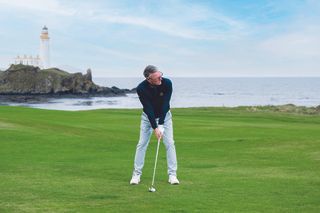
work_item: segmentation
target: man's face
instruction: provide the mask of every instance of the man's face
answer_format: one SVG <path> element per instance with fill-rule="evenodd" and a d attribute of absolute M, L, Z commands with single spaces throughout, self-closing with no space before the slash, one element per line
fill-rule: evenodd
<path fill-rule="evenodd" d="M 163 73 L 159 71 L 158 70 L 157 72 L 150 74 L 148 78 L 147 79 L 148 82 L 152 85 L 157 85 L 155 86 L 161 85 L 161 82 Z"/>

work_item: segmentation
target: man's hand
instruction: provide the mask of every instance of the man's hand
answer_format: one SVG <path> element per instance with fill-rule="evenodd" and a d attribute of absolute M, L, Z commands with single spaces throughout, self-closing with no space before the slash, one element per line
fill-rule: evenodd
<path fill-rule="evenodd" d="M 158 128 L 163 136 L 164 133 L 164 126 L 162 125 L 158 125 Z"/>
<path fill-rule="evenodd" d="M 160 129 L 159 127 L 155 129 L 154 130 L 155 136 L 156 136 L 158 140 L 162 138 L 163 134 Z"/>

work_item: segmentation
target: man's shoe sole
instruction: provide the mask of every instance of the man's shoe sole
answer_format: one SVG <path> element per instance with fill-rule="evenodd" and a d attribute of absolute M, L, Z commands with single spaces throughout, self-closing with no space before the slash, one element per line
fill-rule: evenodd
<path fill-rule="evenodd" d="M 140 181 L 137 183 L 131 183 L 130 181 L 130 185 L 137 185 L 141 182 Z"/>
<path fill-rule="evenodd" d="M 168 182 L 169 184 L 174 185 L 179 185 L 179 183 L 174 183 Z"/>

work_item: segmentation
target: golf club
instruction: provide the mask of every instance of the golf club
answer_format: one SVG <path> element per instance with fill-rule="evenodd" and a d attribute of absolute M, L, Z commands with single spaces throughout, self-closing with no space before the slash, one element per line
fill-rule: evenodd
<path fill-rule="evenodd" d="M 156 190 L 154 186 L 155 174 L 156 170 L 157 162 L 158 155 L 160 142 L 161 138 L 160 139 L 159 137 L 157 146 L 156 155 L 154 169 L 152 183 L 150 188 L 149 186 L 149 192 L 155 192 Z"/>

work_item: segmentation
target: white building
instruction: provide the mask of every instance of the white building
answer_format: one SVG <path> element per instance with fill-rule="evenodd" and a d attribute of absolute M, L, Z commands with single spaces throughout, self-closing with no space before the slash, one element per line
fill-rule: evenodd
<path fill-rule="evenodd" d="M 26 54 L 23 56 L 19 56 L 19 55 L 14 59 L 14 63 L 17 64 L 22 64 L 35 66 L 42 67 L 41 65 L 41 61 L 39 55 L 38 55 L 35 57 L 34 57 L 30 55 L 29 58 Z"/>
<path fill-rule="evenodd" d="M 31 54 L 29 57 L 25 54 L 22 56 L 18 55 L 18 56 L 14 58 L 14 64 L 20 64 L 36 66 L 40 67 L 41 69 L 45 69 L 50 67 L 50 63 L 49 44 L 49 40 L 48 29 L 45 25 L 42 29 L 42 31 L 40 37 L 40 54 L 34 57 Z"/>

